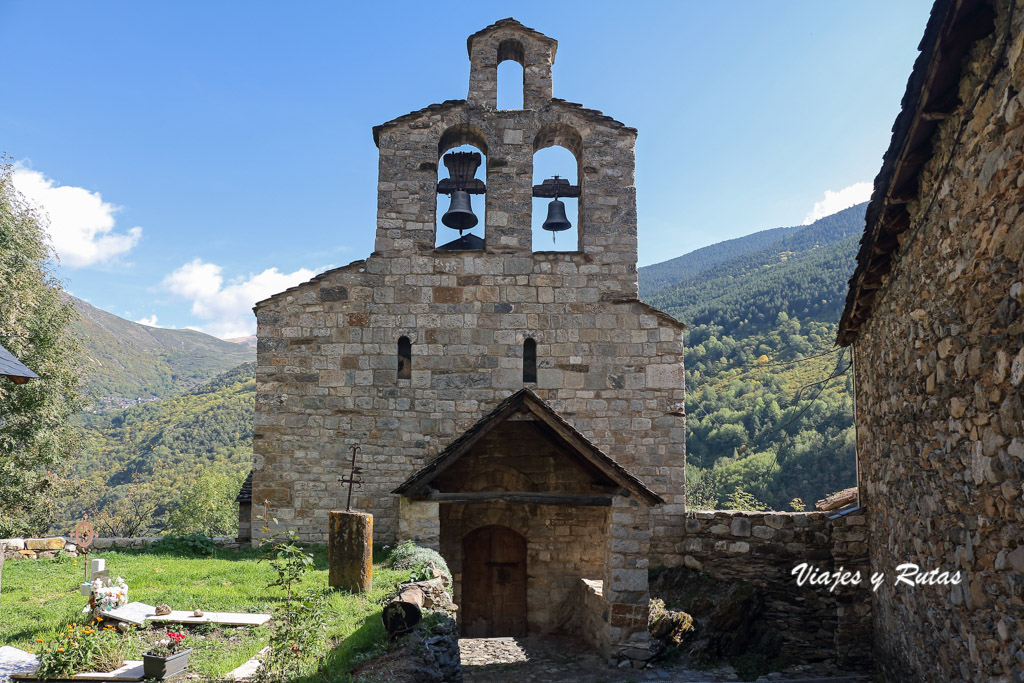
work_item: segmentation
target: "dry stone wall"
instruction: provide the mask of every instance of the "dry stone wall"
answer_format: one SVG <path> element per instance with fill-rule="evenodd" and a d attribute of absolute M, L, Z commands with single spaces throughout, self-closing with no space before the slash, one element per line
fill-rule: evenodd
<path fill-rule="evenodd" d="M 0 539 L 0 544 L 6 544 L 5 559 L 46 559 L 53 558 L 63 553 L 71 557 L 77 557 L 81 551 L 72 539 L 63 537 L 25 538 Z M 88 548 L 90 553 L 114 549 L 138 549 L 145 548 L 159 541 L 164 537 L 96 537 Z M 218 547 L 225 549 L 239 549 L 241 546 L 237 539 L 229 537 L 213 537 L 211 542 Z"/>
<path fill-rule="evenodd" d="M 1007 31 L 1007 3 L 999 3 L 994 34 L 976 44 L 965 61 L 959 99 L 968 104 L 981 97 L 967 121 L 957 114 L 940 125 L 932 141 L 932 159 L 922 172 L 918 199 L 908 205 L 911 219 L 892 270 L 875 299 L 873 315 L 864 325 L 855 344 L 858 448 L 862 498 L 867 499 L 872 570 L 892 574 L 901 563 L 966 573 L 966 581 L 956 586 L 884 586 L 874 595 L 873 612 L 876 654 L 883 669 L 893 680 L 1018 680 L 1024 673 L 1024 403 L 1024 284 L 1024 213 L 1020 210 L 1024 175 L 1024 8 L 1017 6 L 1005 60 L 997 63 L 996 41 Z"/>
<path fill-rule="evenodd" d="M 684 566 L 724 582 L 742 582 L 759 586 L 764 598 L 764 611 L 758 616 L 769 630 L 780 637 L 785 652 L 801 661 L 834 663 L 847 670 L 871 669 L 870 589 L 867 568 L 868 546 L 865 511 L 861 509 L 841 516 L 823 512 L 801 513 L 772 512 L 696 511 L 686 514 L 684 539 L 677 544 L 677 552 L 664 566 Z M 856 586 L 841 586 L 833 592 L 826 586 L 805 584 L 799 587 L 793 569 L 804 562 L 822 572 L 861 571 L 862 582 Z"/>

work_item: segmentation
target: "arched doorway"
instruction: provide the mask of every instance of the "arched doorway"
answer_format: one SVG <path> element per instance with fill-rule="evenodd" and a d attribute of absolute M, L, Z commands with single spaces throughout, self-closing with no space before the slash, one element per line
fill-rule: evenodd
<path fill-rule="evenodd" d="M 526 538 L 508 527 L 491 525 L 479 528 L 466 535 L 462 540 L 463 560 L 461 620 L 460 632 L 463 637 L 521 636 L 526 634 Z"/>

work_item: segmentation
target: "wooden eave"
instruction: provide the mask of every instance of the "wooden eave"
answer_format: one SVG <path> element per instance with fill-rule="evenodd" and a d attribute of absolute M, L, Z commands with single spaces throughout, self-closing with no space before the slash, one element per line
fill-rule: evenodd
<path fill-rule="evenodd" d="M 39 379 L 38 375 L 27 367 L 9 351 L 0 344 L 0 376 L 6 377 L 16 384 L 23 384 L 32 379 Z"/>
<path fill-rule="evenodd" d="M 871 201 L 866 212 L 866 223 L 837 336 L 837 345 L 847 346 L 855 340 L 860 327 L 871 315 L 874 295 L 891 269 L 902 241 L 902 233 L 910 227 L 907 204 L 920 199 L 919 174 L 933 156 L 931 140 L 939 124 L 962 110 L 959 93 L 964 59 L 974 43 L 994 31 L 994 9 L 984 0 L 936 0 L 919 47 L 920 52 L 909 78 L 901 109 L 893 126 L 893 136 L 874 184 Z"/>
<path fill-rule="evenodd" d="M 475 445 L 489 433 L 516 413 L 527 412 L 533 417 L 536 425 L 567 455 L 574 456 L 577 464 L 600 475 L 649 506 L 660 504 L 665 501 L 575 429 L 529 388 L 523 388 L 504 400 L 493 410 L 455 440 L 433 460 L 391 492 L 415 499 L 438 500 L 438 492 L 431 485 L 442 473 L 471 451 Z M 491 498 L 500 497 L 500 494 L 530 497 L 543 495 L 530 492 L 479 492 L 491 494 Z M 575 495 L 580 501 L 598 494 L 579 495 L 569 494 L 570 498 Z M 591 502 L 580 502 L 579 504 L 604 504 Z M 549 496 L 556 496 L 565 494 L 543 494 Z"/>

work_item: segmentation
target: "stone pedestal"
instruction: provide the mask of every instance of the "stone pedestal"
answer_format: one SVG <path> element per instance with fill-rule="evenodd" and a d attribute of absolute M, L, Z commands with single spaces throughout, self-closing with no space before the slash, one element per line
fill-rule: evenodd
<path fill-rule="evenodd" d="M 367 513 L 340 510 L 330 512 L 329 519 L 328 553 L 329 579 L 330 586 L 356 593 L 368 592 L 372 585 L 372 560 L 373 516 Z"/>

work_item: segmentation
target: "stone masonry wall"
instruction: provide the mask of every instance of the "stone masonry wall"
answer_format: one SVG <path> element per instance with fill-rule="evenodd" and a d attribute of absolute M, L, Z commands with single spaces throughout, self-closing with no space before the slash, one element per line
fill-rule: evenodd
<path fill-rule="evenodd" d="M 46 559 L 55 557 L 62 552 L 71 557 L 76 557 L 80 554 L 77 546 L 71 539 L 63 537 L 47 537 L 24 539 L 19 538 L 7 539 L 0 539 L 0 544 L 6 544 L 5 559 Z M 124 537 L 95 538 L 89 548 L 90 554 L 103 550 L 118 549 L 139 549 L 147 547 L 159 541 L 162 537 Z M 227 537 L 215 537 L 211 540 L 217 547 L 225 549 L 239 549 L 241 546 L 235 538 Z"/>
<path fill-rule="evenodd" d="M 527 625 L 530 633 L 547 633 L 557 628 L 559 611 L 570 596 L 580 578 L 599 579 L 603 576 L 605 533 L 608 522 L 608 507 L 572 507 L 528 504 L 499 503 L 447 504 L 440 506 L 441 528 L 441 552 L 448 564 L 453 576 L 455 602 L 460 605 L 462 582 L 462 537 L 477 528 L 493 524 L 509 527 L 527 539 Z"/>
<path fill-rule="evenodd" d="M 873 610 L 876 657 L 889 678 L 904 680 L 1016 680 L 1024 674 L 1024 424 L 1024 277 L 1024 213 L 1021 206 L 1024 179 L 1024 8 L 1018 3 L 1004 63 L 995 64 L 995 45 L 1008 27 L 1007 3 L 996 2 L 996 31 L 975 45 L 965 61 L 959 99 L 968 104 L 983 94 L 966 123 L 960 114 L 940 124 L 931 142 L 932 158 L 922 172 L 918 199 L 908 205 L 912 223 L 902 237 L 898 256 L 855 343 L 858 450 L 862 498 L 866 500 L 871 540 L 871 570 L 892 574 L 900 563 L 967 573 L 960 586 L 884 586 L 874 596 Z M 994 66 L 989 88 L 981 86 Z M 953 143 L 965 124 L 959 145 Z"/>
<path fill-rule="evenodd" d="M 686 566 L 722 581 L 740 581 L 760 586 L 765 598 L 764 612 L 760 617 L 770 630 L 781 637 L 786 652 L 803 661 L 829 661 L 849 670 L 870 668 L 871 655 L 868 575 L 866 571 L 867 543 L 864 510 L 829 519 L 833 513 L 816 512 L 810 513 L 714 511 L 696 511 L 688 514 L 685 523 L 685 536 L 678 546 L 678 552 L 665 566 Z M 859 587 L 839 587 L 832 593 L 825 587 L 814 585 L 798 586 L 791 570 L 805 562 L 822 571 L 832 572 L 841 568 L 851 572 L 861 570 L 863 582 Z"/>

